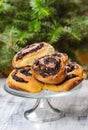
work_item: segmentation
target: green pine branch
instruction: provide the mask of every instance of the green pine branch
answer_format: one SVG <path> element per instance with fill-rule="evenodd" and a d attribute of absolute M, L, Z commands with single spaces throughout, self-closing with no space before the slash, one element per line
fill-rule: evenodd
<path fill-rule="evenodd" d="M 41 19 L 47 17 L 51 15 L 50 9 L 48 8 L 45 0 L 30 0 L 30 5 L 32 9 L 32 16 L 31 14 L 32 18 L 36 18 Z"/>
<path fill-rule="evenodd" d="M 0 70 L 9 66 L 11 66 L 11 62 L 13 57 L 15 53 L 17 53 L 20 49 L 28 44 L 31 44 L 35 42 L 45 41 L 57 46 L 57 45 L 61 47 L 61 50 L 65 49 L 70 50 L 70 48 L 77 48 L 79 45 L 82 46 L 82 44 L 88 43 L 88 14 L 87 1 L 85 0 L 79 0 L 82 2 L 78 2 L 71 0 L 24 0 L 26 1 L 20 0 L 1 0 L 0 3 Z"/>
<path fill-rule="evenodd" d="M 61 26 L 58 26 L 54 27 L 51 31 L 51 33 L 50 31 L 48 35 L 49 35 L 48 39 L 49 37 L 49 42 L 52 43 L 54 43 L 58 41 L 58 39 L 59 41 L 62 35 L 62 33 L 63 27 Z"/>

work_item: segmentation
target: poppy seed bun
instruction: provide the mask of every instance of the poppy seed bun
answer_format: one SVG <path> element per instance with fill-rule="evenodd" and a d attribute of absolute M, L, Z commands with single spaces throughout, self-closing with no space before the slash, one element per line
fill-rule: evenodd
<path fill-rule="evenodd" d="M 56 84 L 49 85 L 51 84 L 46 84 L 44 85 L 44 89 L 56 92 L 63 92 L 71 90 L 73 88 L 80 83 L 83 79 L 82 77 L 76 77 L 69 79 L 64 81 L 64 82 L 60 84 L 59 84 L 54 85 Z"/>
<path fill-rule="evenodd" d="M 14 69 L 9 75 L 6 81 L 8 86 L 13 89 L 20 90 L 21 90 L 34 93 L 37 92 L 41 91 L 43 88 L 43 83 L 40 82 L 34 78 L 31 72 L 31 68 L 29 67 L 23 67 L 25 68 L 15 69 Z"/>
<path fill-rule="evenodd" d="M 66 78 L 68 78 L 68 79 L 74 76 L 74 77 L 79 76 L 77 77 L 82 77 L 83 79 L 84 72 L 83 68 L 78 64 L 75 62 L 69 62 L 66 66 Z"/>
<path fill-rule="evenodd" d="M 39 43 L 35 43 L 31 45 L 26 46 L 26 47 L 21 50 L 15 55 L 13 59 L 12 64 L 14 68 L 20 68 L 26 66 L 31 66 L 34 62 L 35 60 L 39 58 L 48 54 L 50 54 L 54 53 L 55 50 L 54 49 L 50 44 L 43 42 Z"/>
<path fill-rule="evenodd" d="M 66 70 L 65 66 L 62 60 L 59 58 L 55 56 L 50 55 L 46 55 L 46 56 L 40 58 L 36 60 L 32 66 L 32 72 L 35 78 L 40 81 L 44 83 L 55 84 L 61 83 L 65 78 L 66 76 L 65 70 Z"/>

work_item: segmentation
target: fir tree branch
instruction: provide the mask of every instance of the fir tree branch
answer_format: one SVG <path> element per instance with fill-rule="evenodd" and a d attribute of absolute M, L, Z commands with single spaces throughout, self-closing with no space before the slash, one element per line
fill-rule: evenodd
<path fill-rule="evenodd" d="M 23 47 L 34 42 L 43 41 L 49 41 L 51 44 L 61 46 L 61 50 L 66 49 L 70 51 L 70 47 L 75 48 L 76 48 L 80 45 L 84 44 L 84 40 L 87 44 L 88 42 L 88 16 L 87 1 L 80 0 L 81 2 L 79 3 L 75 1 L 69 0 L 24 0 L 26 1 L 20 0 L 1 0 L 0 3 L 0 60 L 3 64 L 0 64 L 0 70 L 9 66 L 11 66 L 11 61 L 15 53 L 16 53 Z M 63 43 L 67 43 L 65 45 L 65 47 Z"/>
<path fill-rule="evenodd" d="M 81 39 L 77 34 L 79 33 L 74 33 L 73 31 L 70 27 L 66 27 L 66 25 L 63 30 L 63 33 L 67 33 L 73 37 L 75 39 L 80 41 Z"/>
<path fill-rule="evenodd" d="M 57 42 L 60 38 L 62 33 L 63 27 L 61 26 L 58 26 L 54 27 L 54 29 L 47 35 L 49 35 L 49 39 L 51 40 L 49 40 L 51 44 L 52 43 Z"/>

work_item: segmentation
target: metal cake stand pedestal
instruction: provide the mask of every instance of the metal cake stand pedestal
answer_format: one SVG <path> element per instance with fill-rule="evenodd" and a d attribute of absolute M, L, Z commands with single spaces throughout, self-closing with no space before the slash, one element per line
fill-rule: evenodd
<path fill-rule="evenodd" d="M 4 87 L 5 91 L 13 95 L 26 98 L 36 99 L 36 102 L 34 106 L 30 109 L 24 112 L 24 117 L 29 120 L 38 122 L 42 122 L 53 121 L 57 120 L 63 117 L 65 113 L 63 112 L 59 109 L 54 107 L 50 101 L 51 98 L 55 98 L 64 97 L 71 94 L 76 94 L 74 93 L 78 92 L 79 88 L 82 86 L 82 82 L 73 89 L 69 91 L 65 92 L 54 92 L 46 90 L 40 91 L 42 92 L 35 93 L 31 93 L 17 90 L 9 88 L 5 83 Z"/>

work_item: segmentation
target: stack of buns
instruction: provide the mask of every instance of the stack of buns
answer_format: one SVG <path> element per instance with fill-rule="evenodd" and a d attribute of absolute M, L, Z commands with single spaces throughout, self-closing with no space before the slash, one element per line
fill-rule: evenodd
<path fill-rule="evenodd" d="M 69 62 L 68 57 L 69 56 L 65 53 L 57 52 L 56 53 L 54 47 L 47 43 L 43 42 L 39 43 L 35 43 L 27 46 L 21 50 L 13 57 L 12 64 L 14 69 L 13 70 L 9 75 L 6 81 L 8 86 L 13 89 L 21 90 L 34 93 L 37 92 L 39 92 L 43 90 L 48 90 L 58 92 L 68 91 L 75 87 L 78 84 L 84 79 L 83 77 L 84 71 L 82 67 L 78 64 L 75 62 Z"/>

